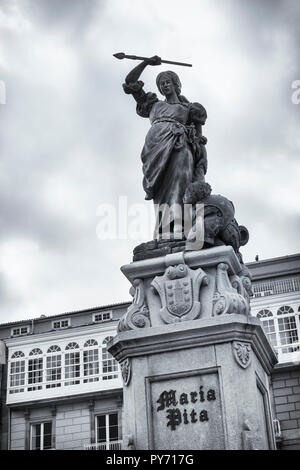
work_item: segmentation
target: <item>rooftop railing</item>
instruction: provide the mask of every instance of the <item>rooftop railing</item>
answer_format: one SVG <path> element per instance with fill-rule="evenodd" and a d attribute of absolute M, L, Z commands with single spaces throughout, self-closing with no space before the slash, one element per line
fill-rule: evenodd
<path fill-rule="evenodd" d="M 293 278 L 287 279 L 277 280 L 266 282 L 253 282 L 253 286 L 252 284 L 254 294 L 254 298 L 267 296 L 287 293 L 296 292 L 300 291 L 300 277 Z"/>

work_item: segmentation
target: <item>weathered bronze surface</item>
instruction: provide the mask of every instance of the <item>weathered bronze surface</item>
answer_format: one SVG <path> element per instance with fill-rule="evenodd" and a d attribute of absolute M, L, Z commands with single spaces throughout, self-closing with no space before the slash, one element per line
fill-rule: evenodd
<path fill-rule="evenodd" d="M 146 58 L 127 75 L 123 87 L 126 94 L 131 94 L 136 102 L 136 111 L 139 116 L 149 118 L 151 126 L 146 136 L 141 155 L 143 174 L 143 187 L 145 191 L 145 199 L 152 200 L 161 213 L 156 216 L 156 227 L 153 240 L 138 246 L 134 249 L 133 261 L 165 255 L 186 250 L 186 242 L 191 240 L 184 229 L 178 234 L 175 229 L 179 219 L 184 226 L 184 213 L 186 204 L 193 205 L 191 223 L 195 233 L 196 222 L 199 214 L 196 209 L 196 204 L 203 204 L 204 210 L 200 215 L 203 219 L 204 227 L 204 235 L 203 248 L 224 245 L 231 245 L 242 262 L 239 247 L 247 243 L 249 236 L 247 229 L 243 226 L 239 226 L 234 216 L 234 204 L 223 196 L 211 194 L 211 187 L 205 180 L 207 169 L 206 137 L 201 132 L 207 118 L 206 109 L 199 103 L 190 101 L 181 94 L 181 81 L 174 71 L 165 71 L 158 74 L 156 81 L 158 89 L 165 99 L 161 101 L 154 92 L 144 92 L 144 83 L 139 79 L 143 71 L 148 65 L 157 66 L 163 62 L 160 57 L 154 55 L 151 59 Z M 170 235 L 161 237 L 161 233 Z M 137 56 L 127 56 L 132 59 Z M 172 209 L 166 211 L 166 207 Z"/>

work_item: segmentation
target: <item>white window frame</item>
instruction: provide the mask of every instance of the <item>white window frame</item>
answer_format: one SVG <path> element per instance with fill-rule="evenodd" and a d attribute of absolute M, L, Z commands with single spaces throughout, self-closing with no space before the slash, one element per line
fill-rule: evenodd
<path fill-rule="evenodd" d="M 119 371 L 118 367 L 118 363 L 114 357 L 107 351 L 107 345 L 108 339 L 110 340 L 114 337 L 110 336 L 108 336 L 102 341 L 101 349 L 101 353 L 102 375 L 102 380 L 112 380 L 118 378 Z M 111 366 L 112 367 L 112 371 L 104 371 L 104 366 L 108 368 Z"/>
<path fill-rule="evenodd" d="M 107 322 L 111 320 L 113 315 L 111 309 L 110 311 L 106 311 L 94 313 L 93 316 L 93 322 L 96 323 L 102 323 Z M 107 318 L 102 318 L 105 316 Z M 100 318 L 97 318 L 98 317 Z"/>
<path fill-rule="evenodd" d="M 29 354 L 27 361 L 27 392 L 31 392 L 43 389 L 44 377 L 44 356 L 42 351 L 38 348 L 34 348 Z M 29 365 L 31 360 L 34 366 L 30 371 Z M 35 361 L 38 361 L 37 365 L 41 367 L 36 367 Z M 30 383 L 30 374 L 33 381 Z M 42 380 L 36 380 L 40 378 Z"/>
<path fill-rule="evenodd" d="M 65 349 L 64 354 L 64 378 L 65 376 L 64 385 L 66 386 L 79 385 L 81 381 L 82 371 L 82 356 L 81 351 L 77 342 L 78 341 L 73 341 L 68 343 Z M 67 359 L 69 363 L 67 365 Z M 68 378 L 67 375 L 71 375 Z M 76 359 L 79 358 L 79 361 Z"/>
<path fill-rule="evenodd" d="M 22 393 L 25 391 L 26 377 L 26 359 L 24 353 L 21 351 L 17 351 L 12 355 L 10 363 L 9 372 L 9 386 L 10 394 L 18 393 Z M 12 385 L 12 378 L 14 382 L 17 377 L 18 377 L 19 384 Z M 19 371 L 18 372 L 11 370 L 18 365 L 19 369 Z M 13 357 L 17 352 L 19 355 L 15 357 Z M 23 384 L 21 384 L 21 381 L 23 381 Z"/>
<path fill-rule="evenodd" d="M 110 450 L 110 444 L 114 442 L 119 442 L 120 436 L 120 417 L 119 412 L 118 410 L 114 411 L 112 409 L 112 411 L 105 413 L 97 413 L 95 416 L 95 443 L 98 444 L 102 444 L 106 446 L 106 450 Z M 98 417 L 100 417 L 101 416 L 105 416 L 105 421 L 106 439 L 105 443 L 104 440 L 102 443 L 98 442 Z M 117 439 L 113 440 L 110 440 L 110 436 L 109 417 L 111 415 L 117 415 L 117 424 L 118 434 Z"/>
<path fill-rule="evenodd" d="M 299 315 L 298 311 L 289 305 L 285 304 L 278 308 L 276 313 L 277 323 L 279 342 L 279 347 L 282 357 L 293 357 L 290 355 L 297 354 L 300 356 L 300 324 Z M 281 338 L 280 333 L 288 332 L 296 331 L 298 339 L 299 340 L 292 343 L 281 344 Z M 284 320 L 292 317 L 296 318 L 295 319 L 295 328 L 293 331 L 290 327 L 288 330 L 281 330 L 279 327 L 279 320 L 282 319 Z M 278 310 L 285 307 L 289 307 L 293 312 L 283 313 L 278 315 Z M 298 351 L 287 352 L 283 352 L 284 349 L 293 348 L 299 347 Z"/>
<path fill-rule="evenodd" d="M 63 357 L 62 352 L 60 347 L 56 345 L 51 345 L 48 349 L 47 351 L 45 368 L 46 372 L 46 378 L 45 376 L 46 384 L 46 389 L 56 388 L 60 388 L 62 385 L 63 363 Z M 48 378 L 48 372 L 53 371 L 54 369 L 57 376 L 60 371 L 60 379 L 54 379 Z M 53 366 L 53 362 L 52 364 L 53 359 L 55 359 L 55 366 Z M 60 360 L 60 366 L 57 365 L 58 360 Z M 50 361 L 50 367 L 48 367 L 49 359 Z"/>
<path fill-rule="evenodd" d="M 277 316 L 268 308 L 262 308 L 264 309 L 260 309 L 256 316 L 259 318 L 262 323 L 263 328 L 267 337 L 268 337 L 270 343 L 275 350 L 276 351 L 277 351 L 280 344 L 278 334 L 277 320 Z M 274 332 L 266 331 L 266 328 L 270 328 L 269 322 L 272 321 L 273 323 L 274 328 Z M 276 345 L 273 345 L 271 340 L 268 336 L 275 335 L 275 339 Z M 272 315 L 267 314 L 263 316 L 258 316 L 258 315 L 263 312 L 268 312 Z"/>
<path fill-rule="evenodd" d="M 294 304 L 294 302 L 290 302 L 286 301 L 286 302 L 279 304 L 274 305 L 262 306 L 255 314 L 256 318 L 261 311 L 268 310 L 272 313 L 272 317 L 258 317 L 261 321 L 263 327 L 264 320 L 273 319 L 274 321 L 275 330 L 277 346 L 274 348 L 278 355 L 278 359 L 279 363 L 293 362 L 296 360 L 300 360 L 300 322 L 299 307 Z M 298 336 L 298 342 L 290 343 L 286 344 L 282 344 L 280 335 L 283 331 L 279 329 L 279 319 L 284 319 L 294 317 L 295 319 L 296 329 Z M 284 307 L 289 307 L 294 311 L 292 312 L 278 315 L 278 311 Z M 298 352 L 297 350 L 290 352 L 283 352 L 283 350 L 290 347 L 291 348 L 295 347 L 295 348 L 299 347 Z"/>
<path fill-rule="evenodd" d="M 82 360 L 83 364 L 83 383 L 99 382 L 100 378 L 99 376 L 100 372 L 100 360 L 99 345 L 97 341 L 93 339 L 88 339 L 84 344 Z M 95 368 L 99 372 L 90 373 L 90 370 L 94 371 Z M 96 360 L 95 358 L 96 355 Z"/>
<path fill-rule="evenodd" d="M 52 449 L 53 435 L 53 421 L 51 420 L 47 420 L 47 421 L 31 423 L 30 428 L 30 450 L 44 450 L 44 425 L 50 423 L 51 423 L 51 445 L 50 449 L 46 449 L 46 450 L 50 450 Z M 40 444 L 40 449 L 34 449 L 33 446 L 33 427 L 39 425 L 41 426 Z"/>
<path fill-rule="evenodd" d="M 28 325 L 24 326 L 20 326 L 11 328 L 11 337 L 25 336 L 29 334 L 30 332 L 30 326 Z M 26 332 L 22 332 L 22 328 L 24 331 L 26 328 Z M 14 332 L 18 330 L 20 331 L 17 333 Z"/>
<path fill-rule="evenodd" d="M 57 330 L 66 329 L 70 327 L 71 325 L 71 319 L 69 318 L 65 318 L 67 319 L 61 319 L 52 321 L 52 329 Z M 63 326 L 62 327 L 62 322 L 67 322 L 67 324 Z M 54 325 L 57 324 L 57 326 Z"/>

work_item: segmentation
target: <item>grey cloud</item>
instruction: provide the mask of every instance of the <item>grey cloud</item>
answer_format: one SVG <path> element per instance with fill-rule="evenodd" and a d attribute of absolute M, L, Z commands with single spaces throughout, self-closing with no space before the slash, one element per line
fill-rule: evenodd
<path fill-rule="evenodd" d="M 254 0 L 250 2 L 243 0 L 239 2 L 232 0 L 223 3 L 221 7 L 225 14 L 230 12 L 230 20 L 233 26 L 237 28 L 239 36 L 239 42 L 247 47 L 245 53 L 252 52 L 255 57 L 266 60 L 268 56 L 272 55 L 276 46 L 276 39 L 283 33 L 289 35 L 294 50 L 288 52 L 292 55 L 298 49 L 300 34 L 299 28 L 300 8 L 299 2 L 292 0 L 271 0 Z"/>
<path fill-rule="evenodd" d="M 55 28 L 66 34 L 74 36 L 80 33 L 87 28 L 93 15 L 100 7 L 104 7 L 106 0 L 37 0 L 25 0 L 20 4 L 28 16 L 41 26 L 47 28 Z"/>
<path fill-rule="evenodd" d="M 22 301 L 24 300 L 21 295 L 13 289 L 11 285 L 7 282 L 5 274 L 0 271 L 0 307 L 3 311 L 7 312 L 12 311 L 18 306 L 22 306 Z M 0 318 L 0 322 L 7 320 L 8 322 L 11 317 L 6 314 L 1 313 Z"/>

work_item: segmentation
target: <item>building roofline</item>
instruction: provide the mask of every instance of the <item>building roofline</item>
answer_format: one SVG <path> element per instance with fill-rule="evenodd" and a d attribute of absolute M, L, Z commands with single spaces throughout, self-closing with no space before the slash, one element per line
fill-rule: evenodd
<path fill-rule="evenodd" d="M 101 306 L 91 307 L 84 309 L 77 310 L 66 312 L 62 312 L 57 314 L 47 315 L 42 315 L 38 317 L 29 318 L 22 320 L 17 320 L 10 322 L 0 323 L 0 327 L 3 327 L 18 324 L 39 321 L 48 320 L 52 318 L 56 318 L 61 316 L 65 316 L 92 312 L 106 310 L 112 308 L 116 308 L 128 305 L 132 302 L 128 301 L 126 302 L 114 303 Z"/>
<path fill-rule="evenodd" d="M 278 262 L 279 261 L 283 261 L 283 260 L 287 261 L 291 261 L 294 259 L 300 258 L 300 253 L 294 253 L 296 254 L 287 255 L 279 257 L 272 258 L 268 258 L 257 261 L 253 261 L 245 263 L 247 267 L 251 267 L 256 265 L 269 264 L 274 264 Z"/>
<path fill-rule="evenodd" d="M 251 262 L 246 264 L 252 275 L 253 281 L 257 280 L 261 280 L 278 277 L 299 275 L 300 271 L 300 254 L 293 254 L 280 257 Z"/>

